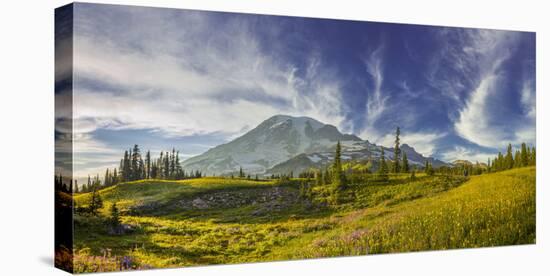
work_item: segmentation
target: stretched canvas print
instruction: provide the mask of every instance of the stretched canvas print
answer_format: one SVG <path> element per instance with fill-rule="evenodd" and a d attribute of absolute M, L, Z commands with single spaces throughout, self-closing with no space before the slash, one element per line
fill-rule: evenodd
<path fill-rule="evenodd" d="M 126 6 L 74 3 L 55 10 L 56 105 L 55 132 L 56 151 L 55 194 L 56 210 L 55 265 L 73 273 L 197 266 L 450 249 L 532 244 L 536 242 L 535 197 L 536 154 L 535 139 L 535 33 L 528 32 L 400 24 Z"/>

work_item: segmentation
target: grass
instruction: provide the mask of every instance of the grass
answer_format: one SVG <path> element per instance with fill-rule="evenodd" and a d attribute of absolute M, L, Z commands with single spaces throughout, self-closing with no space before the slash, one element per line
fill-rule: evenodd
<path fill-rule="evenodd" d="M 447 249 L 535 243 L 535 167 L 530 167 L 468 178 L 419 175 L 413 182 L 402 175 L 392 176 L 388 183 L 372 182 L 352 184 L 346 192 L 347 201 L 335 208 L 325 206 L 320 202 L 298 199 L 298 185 L 292 182 L 284 185 L 271 181 L 254 181 L 234 179 L 209 178 L 178 181 L 140 181 L 122 184 L 102 190 L 101 195 L 105 202 L 101 217 L 75 216 L 75 272 L 120 270 L 121 259 L 131 260 L 128 269 L 138 269 L 154 267 L 172 267 L 340 256 Z M 107 210 L 115 200 L 122 211 L 122 223 L 136 227 L 133 232 L 118 236 L 109 235 L 105 226 Z M 201 198 L 205 199 L 226 196 L 228 202 L 203 209 L 176 207 L 181 202 Z M 87 203 L 89 194 L 75 196 L 76 205 L 83 206 Z M 314 187 L 314 193 L 321 194 L 326 187 Z M 151 206 L 140 212 L 134 211 L 137 206 Z"/>
<path fill-rule="evenodd" d="M 311 245 L 300 253 L 305 257 L 320 257 L 420 251 L 524 244 L 535 243 L 535 167 L 512 170 L 489 175 L 475 176 L 463 185 L 448 192 L 417 200 L 409 201 L 393 206 L 380 206 L 364 210 L 352 220 L 353 227 L 344 232 L 314 240 Z"/>

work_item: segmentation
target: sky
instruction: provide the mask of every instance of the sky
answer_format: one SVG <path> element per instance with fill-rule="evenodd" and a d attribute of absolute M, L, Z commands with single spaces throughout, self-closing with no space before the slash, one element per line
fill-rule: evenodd
<path fill-rule="evenodd" d="M 423 154 L 447 161 L 462 159 L 484 162 L 511 143 L 514 147 L 523 142 L 535 145 L 535 33 L 524 32 L 381 23 L 151 8 L 86 4 L 75 4 L 73 44 L 73 103 L 74 167 L 76 175 L 103 173 L 105 169 L 117 166 L 123 151 L 136 144 L 155 153 L 175 147 L 184 158 L 199 154 L 214 146 L 227 142 L 243 134 L 271 116 L 278 114 L 308 116 L 337 127 L 341 132 L 354 134 L 371 142 L 386 146 L 392 145 L 395 128 L 401 127 L 402 140 Z"/>

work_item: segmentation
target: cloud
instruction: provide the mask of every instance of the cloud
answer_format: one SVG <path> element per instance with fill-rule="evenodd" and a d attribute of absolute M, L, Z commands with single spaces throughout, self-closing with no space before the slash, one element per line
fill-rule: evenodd
<path fill-rule="evenodd" d="M 497 91 L 498 76 L 494 75 L 490 75 L 483 79 L 476 90 L 472 94 L 469 100 L 465 106 L 460 112 L 459 117 L 454 126 L 457 133 L 463 138 L 479 145 L 487 147 L 499 146 L 506 142 L 498 139 L 502 137 L 507 134 L 503 130 L 495 128 L 491 128 L 491 122 L 489 117 L 488 102 L 491 95 Z"/>
<path fill-rule="evenodd" d="M 284 52 L 264 50 L 262 44 L 271 44 L 277 37 L 259 37 L 255 28 L 258 18 L 253 16 L 222 16 L 218 14 L 189 11 L 172 13 L 165 10 L 134 8 L 103 10 L 99 7 L 82 5 L 75 20 L 74 55 L 74 107 L 73 130 L 75 134 L 75 151 L 79 158 L 86 158 L 87 166 L 79 166 L 79 175 L 92 171 L 91 167 L 102 170 L 112 164 L 98 163 L 104 157 L 94 153 L 121 151 L 97 139 L 93 134 L 99 129 L 116 130 L 146 130 L 168 138 L 199 135 L 223 135 L 229 140 L 242 134 L 271 116 L 281 114 L 312 117 L 339 127 L 344 123 L 345 108 L 341 96 L 341 85 L 336 73 L 325 66 L 322 54 L 313 50 L 298 64 L 284 56 Z M 265 33 L 277 34 L 276 25 L 271 24 Z"/>
<path fill-rule="evenodd" d="M 534 88 L 534 81 L 525 81 L 521 93 L 521 101 L 522 107 L 524 111 L 524 115 L 529 118 L 534 120 L 536 115 L 536 94 Z"/>
<path fill-rule="evenodd" d="M 407 144 L 412 147 L 418 152 L 425 156 L 431 156 L 435 153 L 437 141 L 447 135 L 447 133 L 441 132 L 409 132 L 403 133 L 403 131 L 400 137 L 401 144 Z M 387 134 L 378 140 L 377 143 L 389 147 L 393 146 L 395 138 L 395 134 Z"/>
<path fill-rule="evenodd" d="M 516 33 L 512 32 L 481 30 L 467 32 L 466 44 L 463 48 L 463 52 L 454 58 L 462 61 L 463 67 L 474 68 L 474 67 L 466 64 L 475 64 L 475 70 L 468 69 L 464 76 L 474 84 L 465 101 L 454 120 L 454 131 L 461 137 L 480 146 L 491 148 L 504 148 L 508 143 L 517 144 L 524 142 L 534 143 L 534 135 L 535 131 L 534 116 L 535 103 L 532 90 L 528 84 L 530 79 L 522 80 L 525 82 L 521 91 L 508 86 L 510 82 L 510 75 L 502 65 L 509 60 L 517 47 L 518 38 Z M 525 112 L 522 114 L 511 108 L 502 100 L 507 97 L 515 99 L 507 101 L 520 101 Z M 509 117 L 510 113 L 515 117 Z"/>
<path fill-rule="evenodd" d="M 360 136 L 369 138 L 375 141 L 379 139 L 382 135 L 376 125 L 379 120 L 387 109 L 387 101 L 390 96 L 383 95 L 382 86 L 384 80 L 383 73 L 383 53 L 384 47 L 381 43 L 364 61 L 366 71 L 372 80 L 371 89 L 367 91 L 365 122 L 362 129 Z"/>
<path fill-rule="evenodd" d="M 313 54 L 306 64 L 306 74 L 298 75 L 299 67 L 281 56 L 273 56 L 262 51 L 259 40 L 251 29 L 248 21 L 236 18 L 228 20 L 222 27 L 204 14 L 192 13 L 182 23 L 179 19 L 151 17 L 138 12 L 119 15 L 132 18 L 118 23 L 128 25 L 138 19 L 143 29 L 129 26 L 120 37 L 113 34 L 120 26 L 110 29 L 109 24 L 93 28 L 86 25 L 95 23 L 81 18 L 81 33 L 75 37 L 75 74 L 77 81 L 75 96 L 75 121 L 93 119 L 96 128 L 123 129 L 153 129 L 168 135 L 180 136 L 220 132 L 236 135 L 245 129 L 255 126 L 270 116 L 281 113 L 314 117 L 337 126 L 343 123 L 343 114 L 339 81 L 328 70 L 324 69 L 321 55 Z M 149 32 L 163 32 L 159 38 Z M 150 30 L 149 25 L 160 26 Z M 155 36 L 154 44 L 149 40 Z M 181 29 L 186 25 L 194 27 Z M 86 85 L 95 81 L 96 85 Z"/>
<path fill-rule="evenodd" d="M 488 153 L 461 146 L 456 146 L 451 150 L 447 151 L 441 154 L 443 161 L 450 162 L 457 160 L 466 160 L 474 162 L 482 162 L 486 163 L 490 157 L 491 161 L 496 155 L 493 153 Z"/>

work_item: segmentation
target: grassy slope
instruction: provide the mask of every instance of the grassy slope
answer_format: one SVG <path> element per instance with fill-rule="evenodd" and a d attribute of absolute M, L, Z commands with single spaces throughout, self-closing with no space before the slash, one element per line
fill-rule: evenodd
<path fill-rule="evenodd" d="M 312 209 L 297 205 L 288 206 L 286 210 L 259 218 L 250 215 L 253 206 L 216 210 L 185 211 L 159 216 L 122 216 L 123 222 L 141 226 L 135 233 L 121 236 L 108 236 L 100 219 L 77 219 L 75 246 L 83 254 L 100 255 L 102 248 L 111 248 L 115 255 L 130 255 L 140 263 L 158 267 L 185 266 L 218 263 L 230 263 L 363 254 L 533 243 L 535 239 L 535 168 L 522 168 L 494 174 L 473 177 L 465 183 L 440 177 L 421 177 L 416 181 L 408 183 L 397 179 L 386 185 L 359 185 L 353 188 L 355 199 L 336 210 Z M 105 202 L 104 214 L 113 201 L 119 202 L 124 209 L 134 205 L 155 202 L 168 203 L 175 199 L 183 197 L 191 198 L 197 194 L 229 189 L 253 191 L 263 187 L 270 188 L 275 183 L 207 178 L 174 182 L 164 181 L 149 183 L 142 181 L 118 185 L 101 191 Z M 80 195 L 75 198 L 78 205 L 84 205 L 89 195 Z"/>
<path fill-rule="evenodd" d="M 167 203 L 176 198 L 191 197 L 198 194 L 221 190 L 234 190 L 273 185 L 274 181 L 258 181 L 220 178 L 214 177 L 206 177 L 206 178 L 183 180 L 178 181 L 164 180 L 143 180 L 120 184 L 101 190 L 100 194 L 103 200 L 107 203 L 117 202 L 117 204 L 123 211 L 131 206 L 140 205 L 151 203 Z M 75 195 L 75 203 L 79 206 L 85 206 L 89 200 L 91 195 L 90 193 Z M 108 208 L 103 208 L 103 213 L 107 214 Z"/>
<path fill-rule="evenodd" d="M 434 196 L 389 206 L 381 205 L 356 212 L 343 218 L 347 223 L 346 227 L 312 239 L 308 244 L 301 244 L 298 254 L 304 257 L 319 257 L 417 251 L 522 244 L 535 243 L 535 167 L 512 170 L 488 175 L 474 176 L 462 186 Z"/>

